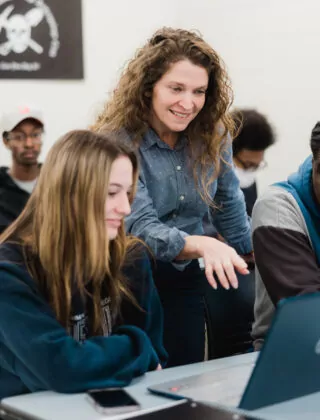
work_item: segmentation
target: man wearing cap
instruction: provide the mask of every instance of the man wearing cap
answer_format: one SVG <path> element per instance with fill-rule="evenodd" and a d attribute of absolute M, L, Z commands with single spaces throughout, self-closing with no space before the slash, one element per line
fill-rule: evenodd
<path fill-rule="evenodd" d="M 2 136 L 5 147 L 11 151 L 12 161 L 10 168 L 4 167 L 0 167 L 0 233 L 19 216 L 25 205 L 35 185 L 40 169 L 38 159 L 41 149 L 44 126 L 41 111 L 29 107 L 20 107 L 4 113 L 2 116 L 1 125 Z"/>

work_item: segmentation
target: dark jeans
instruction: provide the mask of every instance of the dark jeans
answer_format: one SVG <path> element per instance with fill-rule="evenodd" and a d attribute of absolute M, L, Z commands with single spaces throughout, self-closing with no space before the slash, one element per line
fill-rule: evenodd
<path fill-rule="evenodd" d="M 204 357 L 205 337 L 205 321 L 207 323 L 209 359 L 218 358 L 251 351 L 252 347 L 251 331 L 253 319 L 253 308 L 255 296 L 255 284 L 253 271 L 247 276 L 238 275 L 239 286 L 237 290 L 232 289 L 228 290 L 223 289 L 218 282 L 218 289 L 214 290 L 207 281 L 204 272 L 200 270 L 197 260 L 191 263 L 184 271 L 180 272 L 170 264 L 158 262 L 154 271 L 154 278 L 164 310 L 164 345 L 169 355 L 169 361 L 167 367 L 171 367 L 203 361 Z"/>
<path fill-rule="evenodd" d="M 164 345 L 169 355 L 169 358 L 167 367 L 170 367 L 204 361 L 205 335 L 205 316 L 204 287 L 206 280 L 204 273 L 199 267 L 198 261 L 194 259 L 185 270 L 181 272 L 177 270 L 170 264 L 157 262 L 154 272 L 154 278 L 164 310 Z"/>
<path fill-rule="evenodd" d="M 205 286 L 205 291 L 204 295 L 207 313 L 208 313 L 208 329 L 209 359 L 224 357 L 247 352 L 253 349 L 252 344 L 251 330 L 254 317 L 255 284 L 254 273 L 252 270 L 249 275 L 242 275 L 238 274 L 239 288 L 235 289 L 225 290 L 218 284 L 217 290 L 212 289 L 208 282 Z"/>

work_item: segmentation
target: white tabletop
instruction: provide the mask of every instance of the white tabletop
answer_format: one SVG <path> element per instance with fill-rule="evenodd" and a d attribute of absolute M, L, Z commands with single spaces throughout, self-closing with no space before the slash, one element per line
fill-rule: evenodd
<path fill-rule="evenodd" d="M 119 416 L 101 416 L 87 400 L 86 394 L 76 394 L 70 395 L 51 392 L 43 392 L 8 398 L 1 402 L 5 405 L 42 420 L 99 420 L 108 418 L 109 420 L 125 418 L 162 408 L 168 407 L 179 403 L 179 402 L 153 395 L 147 391 L 147 387 L 175 379 L 183 378 L 183 377 L 224 368 L 230 368 L 230 375 L 232 375 L 232 367 L 239 365 L 239 363 L 255 361 L 257 356 L 256 352 L 248 354 L 220 359 L 158 371 L 150 372 L 143 376 L 134 380 L 126 389 L 141 405 L 141 411 Z M 320 418 L 320 393 L 317 393 L 280 404 L 254 411 L 250 414 L 257 414 L 261 419 L 270 420 L 296 420 L 301 419 L 308 420 Z M 205 401 L 211 403 L 212 401 L 207 400 Z"/>
<path fill-rule="evenodd" d="M 70 395 L 47 391 L 30 394 L 4 399 L 2 403 L 15 409 L 44 420 L 70 420 L 71 418 L 77 420 L 96 420 L 104 418 L 112 419 L 129 418 L 128 413 L 124 416 L 101 416 L 87 400 L 86 394 L 76 394 Z M 134 380 L 126 389 L 140 404 L 142 409 L 141 413 L 177 404 L 177 401 L 169 400 L 168 399 L 153 395 L 147 391 L 147 387 L 174 379 L 184 378 L 183 377 L 224 368 L 231 368 L 246 360 L 254 362 L 257 356 L 254 352 L 249 354 L 220 359 L 167 369 L 150 372 Z M 131 416 L 137 415 L 137 412 L 131 414 Z"/>

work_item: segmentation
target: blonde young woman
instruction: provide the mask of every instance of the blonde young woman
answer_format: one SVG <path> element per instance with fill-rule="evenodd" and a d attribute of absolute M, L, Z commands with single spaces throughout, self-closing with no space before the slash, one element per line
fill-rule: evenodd
<path fill-rule="evenodd" d="M 169 366 L 195 362 L 203 360 L 204 352 L 205 311 L 203 298 L 206 279 L 216 289 L 218 280 L 224 288 L 237 287 L 236 270 L 242 274 L 248 273 L 247 264 L 238 254 L 245 255 L 252 251 L 250 228 L 239 183 L 233 169 L 231 139 L 234 124 L 227 111 L 232 101 L 232 93 L 227 75 L 218 54 L 197 34 L 185 30 L 164 28 L 153 35 L 128 64 L 111 99 L 107 103 L 93 128 L 98 131 L 125 131 L 133 142 L 138 144 L 141 163 L 138 191 L 126 223 L 128 231 L 144 240 L 152 250 L 156 258 L 155 279 L 164 309 L 164 342 L 169 354 Z M 214 220 L 214 224 L 229 245 L 203 235 L 202 220 L 209 208 Z M 198 258 L 203 258 L 204 272 L 199 267 Z"/>
<path fill-rule="evenodd" d="M 154 285 L 148 261 L 124 232 L 123 218 L 130 213 L 130 203 L 135 192 L 138 168 L 136 152 L 127 143 L 115 142 L 105 136 L 87 131 L 74 131 L 65 135 L 52 148 L 43 166 L 35 189 L 22 215 L 0 236 L 0 398 L 42 390 L 53 390 L 61 392 L 78 392 L 93 388 L 127 385 L 133 377 L 161 367 L 167 358 L 162 344 L 162 315 L 160 302 Z"/>

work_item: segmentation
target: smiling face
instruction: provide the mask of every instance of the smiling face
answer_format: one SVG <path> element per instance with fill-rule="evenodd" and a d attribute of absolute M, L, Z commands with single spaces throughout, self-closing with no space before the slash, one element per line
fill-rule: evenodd
<path fill-rule="evenodd" d="M 107 232 L 109 240 L 115 239 L 118 233 L 118 230 L 123 222 L 124 217 L 130 214 L 131 210 L 129 201 L 132 189 L 133 181 L 133 169 L 132 164 L 129 158 L 125 156 L 119 156 L 113 163 L 111 169 L 108 191 L 108 195 L 105 206 L 105 219 Z"/>
<path fill-rule="evenodd" d="M 172 64 L 170 68 L 154 86 L 152 97 L 151 124 L 160 137 L 164 134 L 181 132 L 185 130 L 193 119 L 197 116 L 205 104 L 206 92 L 208 84 L 208 74 L 205 68 L 195 65 L 188 60 L 182 60 Z"/>

